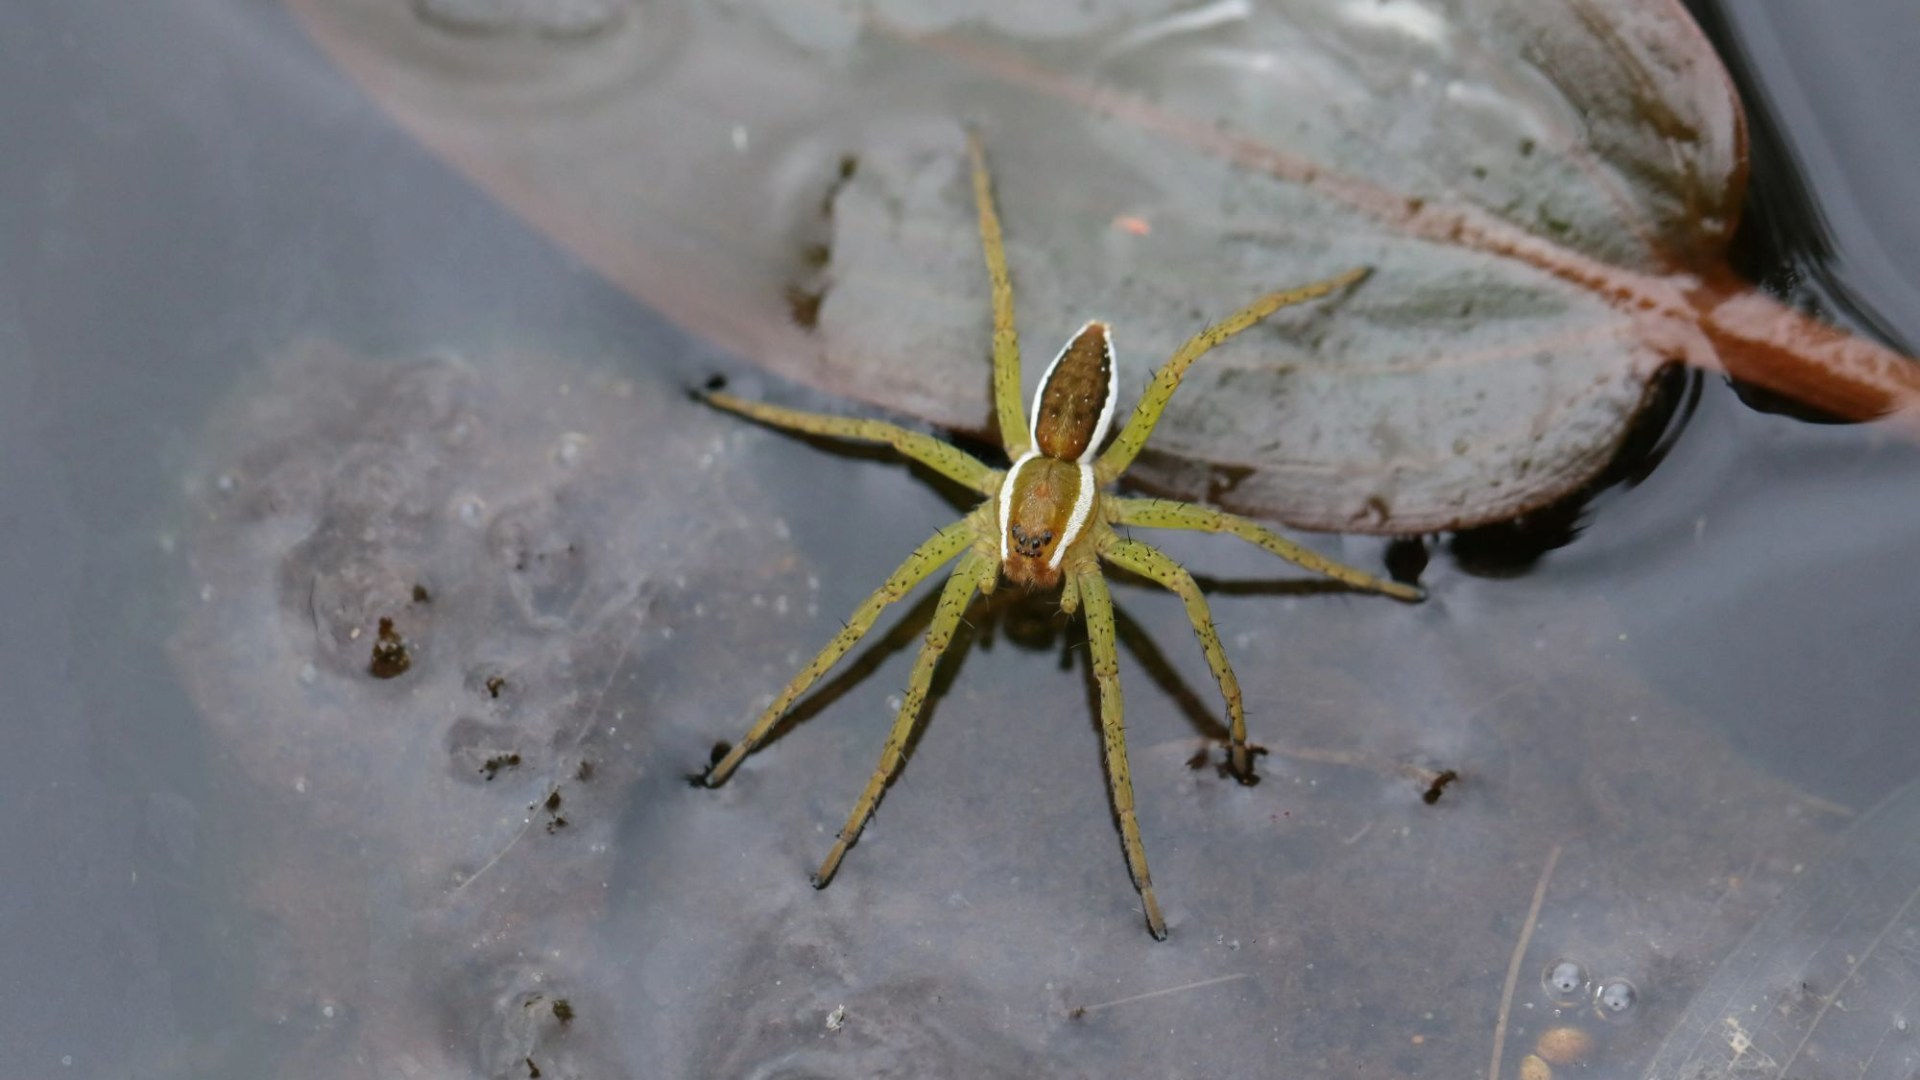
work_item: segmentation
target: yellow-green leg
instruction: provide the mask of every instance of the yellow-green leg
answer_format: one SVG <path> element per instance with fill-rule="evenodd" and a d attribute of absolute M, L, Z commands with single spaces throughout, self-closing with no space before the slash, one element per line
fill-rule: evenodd
<path fill-rule="evenodd" d="M 1112 799 L 1121 828 L 1124 850 L 1132 878 L 1141 897 L 1149 930 L 1156 940 L 1165 940 L 1168 931 L 1155 897 L 1138 824 L 1125 741 L 1122 694 L 1118 674 L 1118 654 L 1115 641 L 1115 619 L 1108 587 L 1097 566 L 1076 574 L 1089 635 L 1091 661 L 1099 691 L 1104 748 Z"/>
<path fill-rule="evenodd" d="M 947 580 L 908 681 L 902 703 L 875 770 L 825 861 L 813 878 L 815 888 L 824 888 L 831 882 L 847 850 L 856 843 L 889 782 L 902 763 L 905 747 L 927 696 L 938 661 L 951 642 L 958 623 L 983 579 L 984 558 L 977 550 L 964 557 Z"/>
<path fill-rule="evenodd" d="M 1159 499 L 1108 497 L 1103 500 L 1110 524 L 1188 530 L 1231 534 L 1252 543 L 1292 563 L 1358 589 L 1379 593 L 1406 601 L 1420 601 L 1426 596 L 1423 589 L 1378 578 L 1361 570 L 1327 558 L 1247 518 L 1202 505 Z"/>
<path fill-rule="evenodd" d="M 749 731 L 704 777 L 705 786 L 716 787 L 725 782 L 743 759 L 757 747 L 793 703 L 869 632 L 882 610 L 904 596 L 975 540 L 978 528 L 972 515 L 940 531 L 914 551 L 883 584 L 857 607 L 841 631 L 788 683 Z"/>
<path fill-rule="evenodd" d="M 876 419 L 834 416 L 742 399 L 726 393 L 715 392 L 701 395 L 707 403 L 776 427 L 811 434 L 889 445 L 906 457 L 923 464 L 946 477 L 983 494 L 997 493 L 1003 473 L 990 467 L 956 447 L 931 436 Z"/>
<path fill-rule="evenodd" d="M 1370 268 L 1358 268 L 1321 282 L 1265 295 L 1226 319 L 1203 330 L 1187 341 L 1158 371 L 1124 427 L 1095 465 L 1100 484 L 1110 483 L 1124 473 L 1141 450 L 1187 370 L 1195 360 L 1234 335 L 1244 331 L 1281 308 L 1312 300 L 1360 281 L 1371 272 Z"/>
<path fill-rule="evenodd" d="M 1245 782 L 1251 782 L 1252 772 L 1243 707 L 1242 692 L 1212 622 L 1208 605 L 1197 583 L 1189 573 L 1169 556 L 1144 542 L 1121 538 L 1109 531 L 1103 538 L 1100 555 L 1109 562 L 1161 584 L 1180 598 L 1225 701 L 1230 725 L 1229 765 L 1235 775 Z"/>
<path fill-rule="evenodd" d="M 994 372 L 993 382 L 996 416 L 1003 445 L 1011 460 L 1017 460 L 1032 447 L 1023 405 L 1021 361 L 1015 322 L 1010 278 L 1005 257 L 1001 225 L 994 205 L 991 183 L 978 137 L 969 131 L 968 140 L 980 238 L 989 275 L 994 323 L 993 346 Z"/>

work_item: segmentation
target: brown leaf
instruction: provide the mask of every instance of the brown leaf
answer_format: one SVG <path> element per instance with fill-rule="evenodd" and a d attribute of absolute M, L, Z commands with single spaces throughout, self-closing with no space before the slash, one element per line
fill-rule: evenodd
<path fill-rule="evenodd" d="M 1678 4 L 1484 1 L 1441 12 L 1417 3 L 1175 6 L 974 4 L 964 11 L 900 2 L 853 9 L 783 0 L 675 9 L 631 6 L 587 32 L 561 35 L 510 20 L 449 33 L 446 1 L 429 20 L 376 0 L 294 1 L 315 38 L 415 134 L 591 265 L 690 328 L 784 375 L 962 431 L 988 430 L 987 299 L 960 149 L 963 120 L 984 131 L 999 183 L 1031 373 L 1089 315 L 1113 318 L 1124 394 L 1193 329 L 1263 291 L 1370 264 L 1378 272 L 1355 293 L 1279 318 L 1198 365 L 1135 471 L 1138 483 L 1315 528 L 1402 533 L 1461 527 L 1516 515 L 1581 488 L 1611 460 L 1661 366 L 1678 361 L 1731 373 L 1853 419 L 1912 412 L 1920 380 L 1907 358 L 1809 320 L 1733 281 L 1723 262 L 1745 185 L 1745 121 L 1721 65 Z"/>

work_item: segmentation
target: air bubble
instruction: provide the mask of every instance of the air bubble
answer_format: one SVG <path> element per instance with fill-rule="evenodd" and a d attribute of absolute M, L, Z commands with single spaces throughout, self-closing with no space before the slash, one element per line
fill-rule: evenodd
<path fill-rule="evenodd" d="M 1574 960 L 1562 958 L 1554 961 L 1547 966 L 1542 975 L 1543 986 L 1554 1002 L 1562 1006 L 1570 1006 L 1578 1003 L 1588 985 L 1588 974 L 1584 966 Z"/>
<path fill-rule="evenodd" d="M 461 523 L 470 527 L 477 527 L 485 523 L 487 511 L 487 505 L 485 500 L 476 495 L 467 495 L 457 500 L 455 506 L 455 515 Z"/>
<path fill-rule="evenodd" d="M 1596 1010 L 1602 1017 L 1612 1020 L 1622 1020 L 1632 1016 L 1637 1004 L 1638 992 L 1634 984 L 1623 978 L 1614 977 L 1599 985 L 1594 995 Z"/>
<path fill-rule="evenodd" d="M 585 453 L 587 437 L 581 433 L 571 432 L 562 435 L 554 451 L 553 459 L 556 464 L 564 468 L 570 468 L 577 464 Z"/>

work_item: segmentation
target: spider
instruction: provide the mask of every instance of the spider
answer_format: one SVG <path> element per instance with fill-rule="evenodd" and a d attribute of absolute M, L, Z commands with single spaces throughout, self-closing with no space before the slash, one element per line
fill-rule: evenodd
<path fill-rule="evenodd" d="M 986 497 L 973 511 L 924 542 L 852 614 L 841 631 L 784 687 L 744 737 L 704 773 L 703 785 L 717 788 L 758 747 L 792 705 L 870 631 L 882 610 L 958 557 L 944 586 L 879 763 L 811 884 L 828 886 L 898 770 L 939 661 L 975 593 L 990 594 L 1002 578 L 1030 590 L 1059 590 L 1062 612 L 1084 611 L 1103 729 L 1106 770 L 1128 867 L 1152 937 L 1163 941 L 1168 932 L 1153 889 L 1135 810 L 1125 741 L 1113 605 L 1101 567 L 1104 562 L 1158 583 L 1180 597 L 1223 697 L 1230 725 L 1228 768 L 1244 782 L 1252 782 L 1252 748 L 1247 740 L 1241 692 L 1197 582 L 1181 565 L 1149 544 L 1125 536 L 1115 527 L 1151 527 L 1233 534 L 1306 569 L 1357 588 L 1412 602 L 1424 599 L 1421 588 L 1383 580 L 1322 556 L 1253 521 L 1199 504 L 1107 494 L 1141 450 L 1188 367 L 1204 353 L 1280 309 L 1355 285 L 1371 271 L 1362 267 L 1310 285 L 1271 293 L 1189 339 L 1156 374 L 1125 425 L 1102 452 L 1117 401 L 1117 374 L 1108 323 L 1091 320 L 1074 335 L 1047 368 L 1027 417 L 1021 407 L 1022 376 L 1010 281 L 988 172 L 978 138 L 969 134 L 971 178 L 993 307 L 993 391 L 997 420 L 1011 467 L 996 470 L 947 442 L 880 420 L 815 414 L 708 390 L 697 395 L 712 405 L 781 429 L 883 445 Z"/>

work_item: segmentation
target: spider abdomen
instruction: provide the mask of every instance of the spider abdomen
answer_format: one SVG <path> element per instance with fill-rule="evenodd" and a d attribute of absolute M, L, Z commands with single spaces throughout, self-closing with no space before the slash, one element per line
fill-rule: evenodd
<path fill-rule="evenodd" d="M 1115 393 L 1115 369 L 1109 329 L 1106 323 L 1092 320 L 1073 336 L 1047 370 L 1036 395 L 1030 424 L 1037 449 L 1045 456 L 1066 461 L 1090 461 L 1111 422 Z"/>

